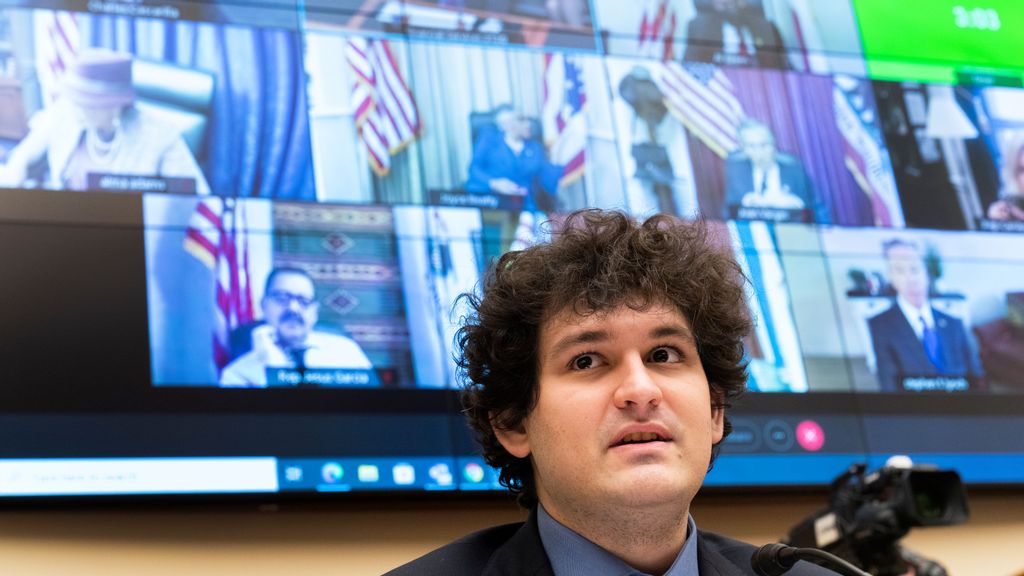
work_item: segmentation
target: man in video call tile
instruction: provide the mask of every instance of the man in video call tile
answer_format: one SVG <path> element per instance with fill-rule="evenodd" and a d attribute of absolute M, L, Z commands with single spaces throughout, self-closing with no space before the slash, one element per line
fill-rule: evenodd
<path fill-rule="evenodd" d="M 552 242 L 505 254 L 489 274 L 480 299 L 470 298 L 471 311 L 458 335 L 467 382 L 462 397 L 464 411 L 482 446 L 486 462 L 500 470 L 500 480 L 531 513 L 526 522 L 487 529 L 468 536 L 394 570 L 389 576 L 741 575 L 751 575 L 754 546 L 696 529 L 689 506 L 704 480 L 717 447 L 732 430 L 725 409 L 743 390 L 747 377 L 743 338 L 752 329 L 742 274 L 729 249 L 712 237 L 703 222 L 684 222 L 662 214 L 639 224 L 621 213 L 592 210 L 571 214 Z M 801 561 L 787 574 L 805 576 L 832 573 Z"/>
<path fill-rule="evenodd" d="M 788 62 L 781 36 L 776 26 L 765 18 L 756 8 L 747 5 L 747 0 L 713 0 L 703 2 L 694 0 L 699 12 L 687 25 L 687 48 L 684 54 L 684 61 L 713 63 L 721 65 L 754 66 L 774 68 L 788 68 Z"/>
<path fill-rule="evenodd" d="M 751 119 L 746 119 L 740 125 L 737 131 L 740 148 L 725 160 L 725 206 L 722 218 L 749 218 L 743 215 L 743 208 L 751 208 L 752 219 L 762 219 L 756 209 L 771 209 L 791 211 L 794 216 L 807 209 L 816 223 L 829 223 L 830 219 L 825 203 L 815 201 L 814 187 L 800 160 L 793 156 L 777 151 L 774 135 L 766 125 Z"/>
<path fill-rule="evenodd" d="M 908 382 L 914 380 L 926 384 L 909 389 L 930 389 L 927 383 L 939 378 L 966 381 L 973 387 L 982 377 L 982 368 L 976 352 L 969 343 L 963 321 L 936 309 L 929 302 L 930 281 L 922 253 L 916 244 L 894 238 L 883 245 L 890 283 L 896 294 L 895 302 L 888 310 L 869 319 L 869 328 L 875 355 L 880 390 L 885 392 L 906 391 Z M 941 386 L 937 389 L 947 390 L 951 388 Z"/>
<path fill-rule="evenodd" d="M 273 269 L 268 276 L 261 304 L 264 324 L 252 329 L 252 349 L 226 366 L 221 375 L 221 386 L 244 386 L 263 387 L 268 385 L 267 368 L 282 368 L 301 371 L 305 369 L 369 369 L 373 366 L 358 344 L 350 338 L 313 329 L 318 320 L 318 306 L 313 279 L 302 269 L 281 267 Z"/>

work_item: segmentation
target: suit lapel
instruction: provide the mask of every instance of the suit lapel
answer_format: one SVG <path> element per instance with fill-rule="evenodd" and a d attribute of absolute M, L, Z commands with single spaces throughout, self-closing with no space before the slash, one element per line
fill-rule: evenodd
<path fill-rule="evenodd" d="M 752 572 L 744 572 L 737 568 L 735 564 L 724 557 L 719 551 L 708 545 L 701 535 L 699 529 L 697 534 L 699 576 L 747 576 Z"/>
<path fill-rule="evenodd" d="M 921 341 L 907 317 L 897 305 L 895 309 L 897 322 L 894 327 L 898 332 L 896 336 L 896 342 L 905 343 L 910 346 L 900 351 L 901 356 L 906 359 L 902 370 L 913 375 L 920 375 L 934 370 L 934 366 L 928 356 Z"/>
<path fill-rule="evenodd" d="M 555 576 L 541 541 L 537 525 L 536 510 L 534 510 L 527 521 L 523 525 L 507 542 L 496 550 L 482 572 L 482 576 Z"/>

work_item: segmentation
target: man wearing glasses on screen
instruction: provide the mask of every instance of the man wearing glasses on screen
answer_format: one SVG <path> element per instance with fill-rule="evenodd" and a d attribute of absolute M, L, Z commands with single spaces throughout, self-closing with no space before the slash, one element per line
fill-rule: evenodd
<path fill-rule="evenodd" d="M 747 377 L 743 338 L 752 328 L 745 297 L 745 280 L 724 239 L 714 238 L 703 222 L 688 223 L 660 214 L 640 224 L 621 213 L 589 210 L 570 214 L 551 242 L 504 254 L 488 275 L 480 295 L 468 295 L 470 313 L 458 335 L 465 382 L 461 403 L 489 464 L 500 470 L 500 480 L 531 513 L 527 522 L 492 528 L 470 535 L 393 571 L 390 576 L 527 575 L 534 576 L 752 574 L 753 546 L 698 530 L 688 511 L 719 445 L 732 429 L 724 410 L 744 390 Z M 806 576 L 831 572 L 800 562 L 788 574 Z"/>
<path fill-rule="evenodd" d="M 267 278 L 261 305 L 264 323 L 252 330 L 252 349 L 226 366 L 219 381 L 222 386 L 263 387 L 276 385 L 353 386 L 373 384 L 372 366 L 366 355 L 355 341 L 345 336 L 315 330 L 319 309 L 313 280 L 305 270 L 288 267 L 279 267 L 271 271 Z"/>

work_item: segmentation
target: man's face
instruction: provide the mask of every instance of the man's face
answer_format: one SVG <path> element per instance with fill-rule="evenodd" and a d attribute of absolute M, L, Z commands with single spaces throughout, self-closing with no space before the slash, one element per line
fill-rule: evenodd
<path fill-rule="evenodd" d="M 755 166 L 762 169 L 768 169 L 775 163 L 776 151 L 774 139 L 768 130 L 758 126 L 754 126 L 741 131 L 739 135 L 741 148 Z"/>
<path fill-rule="evenodd" d="M 312 327 L 316 324 L 318 317 L 318 305 L 315 299 L 315 291 L 313 283 L 304 274 L 282 273 L 276 276 L 262 299 L 264 318 L 267 324 L 274 327 L 278 343 L 285 349 L 297 348 L 304 344 Z"/>
<path fill-rule="evenodd" d="M 913 305 L 920 307 L 927 300 L 929 281 L 923 258 L 917 249 L 911 246 L 897 245 L 890 247 L 886 254 L 890 281 L 897 293 Z"/>
<path fill-rule="evenodd" d="M 627 506 L 639 511 L 660 505 L 685 506 L 696 493 L 709 465 L 712 445 L 723 438 L 723 410 L 712 406 L 709 386 L 687 322 L 678 311 L 659 305 L 641 313 L 622 306 L 611 311 L 582 317 L 569 310 L 544 322 L 539 341 L 539 389 L 537 403 L 518 431 L 498 431 L 499 438 L 510 453 L 518 457 L 532 456 L 540 501 L 557 518 L 564 521 L 582 513 L 599 513 L 603 505 L 612 510 Z"/>

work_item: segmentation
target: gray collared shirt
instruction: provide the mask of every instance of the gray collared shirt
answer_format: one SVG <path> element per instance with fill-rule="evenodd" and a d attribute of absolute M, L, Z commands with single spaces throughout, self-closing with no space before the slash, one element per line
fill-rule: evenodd
<path fill-rule="evenodd" d="M 555 576 L 650 576 L 645 573 L 631 567 L 620 559 L 552 518 L 546 511 L 542 505 L 538 505 L 537 518 L 541 541 L 551 563 Z M 672 565 L 663 576 L 699 576 L 696 539 L 696 527 L 693 518 L 689 515 L 687 537 L 681 550 Z"/>

